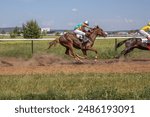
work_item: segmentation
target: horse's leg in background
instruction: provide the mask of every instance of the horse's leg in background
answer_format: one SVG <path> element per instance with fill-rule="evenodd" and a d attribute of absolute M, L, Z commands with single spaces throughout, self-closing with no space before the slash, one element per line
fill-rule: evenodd
<path fill-rule="evenodd" d="M 77 54 L 75 54 L 73 49 L 73 44 L 69 43 L 68 46 L 70 52 L 71 52 L 69 55 L 74 58 L 76 60 L 80 62 L 82 62 L 82 60 L 80 60 L 80 58 L 77 56 Z M 72 54 L 70 55 L 70 54 Z M 71 55 L 72 55 L 72 56 Z"/>
<path fill-rule="evenodd" d="M 71 50 L 67 49 L 66 50 L 65 54 L 70 56 L 73 57 L 73 56 L 70 51 Z M 76 55 L 77 57 L 81 59 L 85 59 L 86 58 L 81 56 L 77 54 Z"/>
<path fill-rule="evenodd" d="M 75 54 L 73 49 L 73 45 L 72 41 L 67 41 L 69 40 L 65 41 L 67 40 L 63 40 L 64 39 L 66 38 L 62 38 L 62 40 L 61 39 L 60 44 L 66 48 L 65 54 L 71 56 L 69 57 L 73 57 L 76 61 L 82 62 L 78 56 L 76 55 L 78 54 Z"/>
<path fill-rule="evenodd" d="M 85 59 L 86 58 L 81 56 L 77 54 L 76 55 L 77 57 L 81 59 Z"/>
<path fill-rule="evenodd" d="M 74 57 L 71 53 L 68 47 L 66 47 L 66 49 L 65 54 L 71 56 L 69 57 L 73 57 L 74 59 Z M 77 58 L 79 55 L 76 54 Z M 80 57 L 79 56 L 79 58 L 80 58 Z"/>
<path fill-rule="evenodd" d="M 135 47 L 136 49 L 135 45 L 134 47 L 127 48 L 124 53 L 124 57 L 127 58 L 127 54 L 134 50 Z"/>
<path fill-rule="evenodd" d="M 120 52 L 121 53 L 114 57 L 117 59 L 118 59 L 123 55 L 124 55 L 125 52 L 127 48 L 126 48 Z"/>
<path fill-rule="evenodd" d="M 86 60 L 87 58 L 87 50 L 83 49 L 82 48 L 82 52 L 85 58 Z"/>
<path fill-rule="evenodd" d="M 122 51 L 121 52 L 121 53 L 114 58 L 119 59 L 123 54 L 126 59 L 127 54 L 132 51 L 134 51 L 132 50 L 136 47 L 127 47 Z"/>
<path fill-rule="evenodd" d="M 126 56 L 127 53 L 130 53 L 128 52 L 132 46 L 131 44 L 134 42 L 131 40 L 129 40 L 125 42 L 125 49 L 120 52 L 120 54 L 116 55 L 115 58 L 118 59 L 123 55 Z M 132 42 L 131 43 L 131 41 L 132 41 Z"/>
<path fill-rule="evenodd" d="M 150 50 L 144 45 L 142 44 L 144 43 L 137 43 L 137 44 L 131 47 L 130 47 L 125 51 L 124 56 L 126 57 L 127 54 L 134 50 L 134 48 L 140 49 L 143 50 Z"/>
<path fill-rule="evenodd" d="M 66 47 L 66 51 L 65 54 L 70 56 L 73 57 L 73 56 L 70 51 L 69 47 Z M 81 59 L 85 59 L 86 58 L 81 56 L 77 54 L 76 55 L 77 57 Z"/>
<path fill-rule="evenodd" d="M 95 52 L 96 56 L 95 57 L 95 61 L 97 61 L 98 55 L 98 53 L 96 49 L 91 47 L 89 47 L 85 49 L 91 51 Z"/>
<path fill-rule="evenodd" d="M 76 53 L 77 57 L 79 57 L 81 59 L 86 59 L 87 57 L 87 54 L 83 52 L 85 50 L 86 51 L 84 48 L 83 50 L 82 43 L 80 43 L 80 48 L 82 51 L 84 56 L 85 54 L 86 56 L 83 57 L 77 54 Z"/>
<path fill-rule="evenodd" d="M 65 54 L 70 56 L 69 48 L 67 46 L 66 49 Z"/>
<path fill-rule="evenodd" d="M 70 56 L 71 57 L 75 58 L 76 60 L 77 58 L 77 57 L 75 53 L 73 51 L 72 43 L 68 42 L 70 43 L 61 43 L 63 42 L 59 43 L 66 48 L 65 54 Z"/>

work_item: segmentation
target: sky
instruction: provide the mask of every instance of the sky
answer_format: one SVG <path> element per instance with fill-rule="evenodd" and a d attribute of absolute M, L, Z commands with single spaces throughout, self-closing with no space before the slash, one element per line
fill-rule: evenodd
<path fill-rule="evenodd" d="M 73 29 L 76 24 L 86 21 L 87 19 L 90 23 L 91 28 L 92 27 L 96 25 L 98 25 L 105 30 L 109 31 L 118 30 L 131 30 L 138 29 L 147 24 L 150 20 L 149 10 L 150 4 L 150 0 L 0 0 L 0 27 L 14 27 L 16 26 L 20 27 L 25 23 L 28 21 L 32 20 L 36 20 L 40 26 L 41 27 L 49 27 L 52 29 Z"/>

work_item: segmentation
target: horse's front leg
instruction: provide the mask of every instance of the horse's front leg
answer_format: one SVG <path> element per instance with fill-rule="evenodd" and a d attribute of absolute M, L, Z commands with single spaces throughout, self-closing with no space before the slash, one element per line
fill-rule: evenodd
<path fill-rule="evenodd" d="M 82 52 L 83 54 L 85 59 L 89 58 L 87 56 L 87 50 L 83 49 L 82 48 Z"/>
<path fill-rule="evenodd" d="M 81 56 L 77 54 L 76 55 L 77 57 L 81 59 L 85 59 L 86 58 Z"/>
<path fill-rule="evenodd" d="M 97 61 L 98 57 L 98 53 L 96 49 L 91 47 L 90 48 L 86 48 L 86 50 L 92 51 L 95 52 L 96 56 L 95 54 L 95 61 Z"/>

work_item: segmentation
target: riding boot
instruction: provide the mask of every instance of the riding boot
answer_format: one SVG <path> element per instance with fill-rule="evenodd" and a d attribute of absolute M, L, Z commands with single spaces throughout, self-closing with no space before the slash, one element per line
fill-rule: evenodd
<path fill-rule="evenodd" d="M 90 40 L 85 36 L 84 36 L 83 41 L 83 43 L 86 43 Z"/>
<path fill-rule="evenodd" d="M 86 49 L 86 45 L 89 41 L 89 39 L 87 37 L 83 39 L 82 44 L 82 48 L 85 49 Z"/>

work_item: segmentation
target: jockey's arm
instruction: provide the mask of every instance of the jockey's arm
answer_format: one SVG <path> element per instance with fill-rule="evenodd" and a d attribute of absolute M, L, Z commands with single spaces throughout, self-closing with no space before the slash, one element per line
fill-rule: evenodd
<path fill-rule="evenodd" d="M 86 28 L 91 29 L 93 29 L 91 27 L 87 26 L 86 27 Z"/>
<path fill-rule="evenodd" d="M 84 26 L 80 29 L 82 29 L 82 31 L 86 33 L 88 31 L 84 28 L 90 29 L 91 31 L 92 28 L 88 26 Z"/>

